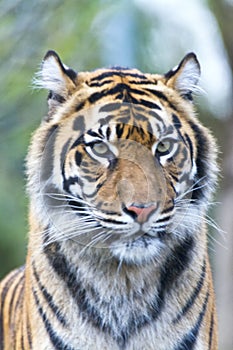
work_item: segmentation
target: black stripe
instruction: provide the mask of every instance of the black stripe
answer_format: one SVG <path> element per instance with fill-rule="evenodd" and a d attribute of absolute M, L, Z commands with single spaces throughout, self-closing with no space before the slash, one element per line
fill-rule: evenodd
<path fill-rule="evenodd" d="M 162 270 L 160 278 L 160 286 L 158 299 L 159 301 L 159 307 L 160 311 L 157 316 L 161 313 L 165 300 L 165 295 L 170 292 L 173 287 L 174 282 L 178 280 L 183 271 L 188 268 L 191 258 L 191 252 L 194 246 L 194 239 L 191 237 L 187 237 L 184 241 L 175 247 L 171 254 L 167 259 Z"/>
<path fill-rule="evenodd" d="M 150 109 L 162 110 L 161 109 L 161 107 L 157 104 L 154 102 L 152 102 L 147 100 L 141 99 L 139 101 L 140 104 Z"/>
<path fill-rule="evenodd" d="M 113 115 L 109 115 L 107 116 L 99 119 L 99 123 L 101 126 L 105 125 L 109 125 L 110 121 L 116 117 Z"/>
<path fill-rule="evenodd" d="M 85 101 L 79 103 L 78 104 L 75 109 L 76 113 L 77 112 L 84 108 L 85 106 Z"/>
<path fill-rule="evenodd" d="M 126 115 L 120 117 L 120 119 L 119 117 L 117 121 L 122 124 L 123 124 L 123 127 L 129 123 L 131 117 L 129 115 L 125 116 Z M 127 130 L 130 130 L 134 127 L 131 127 Z M 125 137 L 126 139 L 129 137 Z"/>
<path fill-rule="evenodd" d="M 78 74 L 72 69 L 70 68 L 64 68 L 64 65 L 63 67 L 65 71 L 65 72 L 68 76 L 75 84 L 76 86 L 76 79 Z"/>
<path fill-rule="evenodd" d="M 170 182 L 169 180 L 169 183 L 174 192 L 174 193 L 176 196 L 176 198 L 178 194 L 176 189 L 175 186 L 174 181 L 171 180 Z M 174 175 L 173 177 L 172 175 L 173 180 L 175 179 Z M 171 174 L 170 175 L 171 177 Z"/>
<path fill-rule="evenodd" d="M 215 311 L 213 308 L 211 316 L 211 320 L 209 332 L 209 350 L 211 350 L 212 346 L 213 337 L 214 325 L 214 317 Z"/>
<path fill-rule="evenodd" d="M 120 95 L 117 95 L 117 98 L 122 99 L 126 102 L 130 102 L 144 105 L 149 108 L 153 108 L 160 109 L 157 104 L 144 100 L 139 100 L 135 98 L 132 97 L 132 94 L 141 95 L 145 95 L 145 91 L 131 88 L 129 85 L 123 83 L 119 83 L 110 89 L 106 89 L 99 92 L 96 92 L 91 95 L 90 95 L 88 99 L 90 103 L 94 103 L 96 102 L 105 96 L 115 95 L 120 93 Z M 128 93 L 124 96 L 125 98 L 123 99 L 122 91 L 126 91 Z"/>
<path fill-rule="evenodd" d="M 106 179 L 100 183 L 97 184 L 95 190 L 91 193 L 89 194 L 83 193 L 86 198 L 92 198 L 97 195 L 97 194 L 104 184 L 106 183 L 107 179 Z"/>
<path fill-rule="evenodd" d="M 128 316 L 128 322 L 123 325 L 116 311 L 112 312 L 112 316 L 109 321 L 103 317 L 101 310 L 97 309 L 96 306 L 99 301 L 98 291 L 93 286 L 89 285 L 87 290 L 83 285 L 82 281 L 78 278 L 77 269 L 70 264 L 63 253 L 61 253 L 59 244 L 53 244 L 51 251 L 49 246 L 45 247 L 45 253 L 49 260 L 51 265 L 59 276 L 66 284 L 79 309 L 81 318 L 86 321 L 99 330 L 110 335 L 123 350 L 130 338 L 136 334 L 139 330 L 158 318 L 162 311 L 165 303 L 165 297 L 172 289 L 175 283 L 182 273 L 189 265 L 191 255 L 190 252 L 193 248 L 194 243 L 191 237 L 175 247 L 170 257 L 166 261 L 160 276 L 160 285 L 158 293 L 144 311 L 143 313 L 130 313 Z M 106 310 L 110 301 L 103 301 L 102 307 Z M 118 300 L 115 304 L 121 305 L 122 301 Z M 91 301 L 88 295 L 92 296 Z"/>
<path fill-rule="evenodd" d="M 29 321 L 29 315 L 27 312 L 26 317 L 26 324 L 27 334 L 27 338 L 29 346 L 29 349 L 32 349 L 32 338 L 31 329 Z"/>
<path fill-rule="evenodd" d="M 170 108 L 171 108 L 176 111 L 177 109 L 175 105 L 169 101 L 168 97 L 161 92 L 161 91 L 150 89 L 146 89 L 146 91 L 152 94 L 158 98 L 159 99 L 166 102 Z"/>
<path fill-rule="evenodd" d="M 120 109 L 122 105 L 123 104 L 118 102 L 114 102 L 112 103 L 108 103 L 101 107 L 99 110 L 100 114 L 102 112 L 107 112 L 109 113 Z"/>
<path fill-rule="evenodd" d="M 106 130 L 106 136 L 108 141 L 109 141 L 111 134 L 111 128 L 108 126 Z"/>
<path fill-rule="evenodd" d="M 175 323 L 179 322 L 182 317 L 191 309 L 195 302 L 197 298 L 198 297 L 204 283 L 206 274 L 206 261 L 204 261 L 204 263 L 202 267 L 202 270 L 200 278 L 192 294 L 187 302 L 181 311 L 173 321 L 173 323 Z"/>
<path fill-rule="evenodd" d="M 33 261 L 32 265 L 33 269 L 33 274 L 36 280 L 40 290 L 47 303 L 47 304 L 57 319 L 63 326 L 67 326 L 67 322 L 65 318 L 61 313 L 61 311 L 55 303 L 54 303 L 52 295 L 48 292 L 46 288 L 41 282 L 38 274 L 36 270 L 35 264 Z"/>
<path fill-rule="evenodd" d="M 116 85 L 116 87 L 111 90 L 115 91 L 115 89 L 118 93 L 118 91 L 122 91 L 126 90 L 129 95 L 133 94 L 143 96 L 147 95 L 145 91 L 140 89 L 141 90 L 133 88 L 129 85 L 121 83 L 121 84 Z"/>
<path fill-rule="evenodd" d="M 24 341 L 24 335 L 23 322 L 21 322 L 21 346 L 20 350 L 25 350 Z"/>
<path fill-rule="evenodd" d="M 72 149 L 76 148 L 80 145 L 85 143 L 84 139 L 84 135 L 83 134 L 79 136 L 72 145 L 70 149 Z"/>
<path fill-rule="evenodd" d="M 134 119 L 138 121 L 144 122 L 148 121 L 148 117 L 146 116 L 142 113 L 141 113 L 136 110 L 136 113 L 134 113 Z M 139 133 L 143 130 L 144 133 L 144 130 L 142 128 L 138 128 L 139 132 Z M 142 111 L 145 112 L 145 111 L 146 110 Z"/>
<path fill-rule="evenodd" d="M 109 71 L 106 71 L 93 78 L 92 82 L 90 83 L 95 83 L 104 79 L 107 77 L 115 77 L 113 76 L 127 77 L 127 76 L 135 78 L 142 79 L 146 81 L 148 81 L 148 80 L 145 75 L 137 73 L 131 73 L 127 70 L 129 69 L 122 70 L 124 69 L 119 67 L 119 70 L 114 69 Z"/>
<path fill-rule="evenodd" d="M 112 215 L 116 216 L 121 217 L 121 214 L 113 211 L 109 211 L 108 209 L 104 210 L 106 209 L 101 209 L 101 212 L 105 214 Z"/>
<path fill-rule="evenodd" d="M 177 167 L 180 169 L 182 169 L 188 158 L 188 152 L 187 148 L 183 148 L 182 152 L 181 153 L 180 147 L 181 149 L 181 144 L 179 144 L 177 148 L 177 149 L 173 155 L 171 159 L 176 157 L 179 153 L 180 155 L 182 154 L 182 158 L 178 164 Z"/>
<path fill-rule="evenodd" d="M 56 101 L 61 104 L 65 102 L 65 98 L 62 96 L 52 91 L 50 91 L 48 96 L 48 100 L 51 99 L 55 100 Z M 46 121 L 49 121 L 50 117 L 49 119 L 46 119 Z"/>
<path fill-rule="evenodd" d="M 17 309 L 19 301 L 20 297 L 19 299 L 20 294 L 19 294 L 14 310 L 12 310 L 13 305 L 15 298 L 16 293 L 18 290 L 18 288 L 22 288 L 23 285 L 22 282 L 25 278 L 24 273 L 20 278 L 16 285 L 15 286 L 12 294 L 11 297 L 9 305 L 10 320 L 10 324 L 12 322 L 12 318 L 15 317 L 15 313 Z"/>
<path fill-rule="evenodd" d="M 187 142 L 189 146 L 190 153 L 190 157 L 193 165 L 194 158 L 193 160 L 193 157 L 194 153 L 193 152 L 193 146 L 190 138 L 185 132 L 185 137 Z"/>
<path fill-rule="evenodd" d="M 77 166 L 80 166 L 82 161 L 82 157 L 83 157 L 82 153 L 77 150 L 76 149 L 75 156 L 75 161 Z"/>
<path fill-rule="evenodd" d="M 173 112 L 172 117 L 173 124 L 178 131 L 179 131 L 179 130 L 182 126 L 181 122 L 176 114 L 175 115 Z"/>
<path fill-rule="evenodd" d="M 93 82 L 93 81 L 89 83 L 88 84 L 89 87 L 101 87 L 107 84 L 111 84 L 113 81 L 112 79 L 108 79 L 103 81 L 99 81 Z"/>
<path fill-rule="evenodd" d="M 49 336 L 50 340 L 52 344 L 56 350 L 75 350 L 74 348 L 63 342 L 63 341 L 56 333 L 53 328 L 51 323 L 47 317 L 47 316 L 42 307 L 40 303 L 37 295 L 35 290 L 32 287 L 32 290 L 36 306 L 45 327 L 46 331 Z"/>
<path fill-rule="evenodd" d="M 179 180 L 177 176 L 171 173 L 169 174 L 175 182 L 179 182 Z M 174 188 L 174 187 L 173 186 L 173 188 Z M 175 190 L 175 192 L 176 192 L 176 191 Z"/>
<path fill-rule="evenodd" d="M 63 172 L 63 168 L 65 163 L 65 160 L 69 146 L 72 139 L 73 138 L 69 138 L 63 146 L 62 149 L 60 156 L 61 171 Z"/>
<path fill-rule="evenodd" d="M 106 91 L 108 95 L 108 90 L 104 90 L 100 92 L 96 92 L 89 96 L 88 101 L 92 104 L 96 102 L 102 98 L 106 95 Z"/>
<path fill-rule="evenodd" d="M 83 175 L 82 178 L 83 179 L 91 183 L 98 181 L 97 180 L 97 179 L 96 175 L 92 173 L 89 177 L 89 175 Z"/>
<path fill-rule="evenodd" d="M 65 179 L 64 177 L 63 182 L 63 188 L 67 193 L 71 193 L 72 194 L 70 190 L 70 186 L 74 185 L 75 184 L 80 184 L 80 180 L 78 176 L 74 176 L 76 177 L 69 177 L 69 179 Z"/>
<path fill-rule="evenodd" d="M 132 94 L 141 95 L 145 95 L 145 92 L 142 90 L 135 89 L 130 86 L 130 85 L 122 83 L 118 83 L 114 88 L 108 90 L 108 93 L 110 93 L 110 95 L 123 91 L 126 91 L 129 96 L 132 97 Z"/>
<path fill-rule="evenodd" d="M 180 137 L 180 139 L 184 141 L 184 143 L 186 143 L 184 139 L 180 129 L 182 128 L 182 126 L 181 122 L 176 114 L 173 113 L 172 116 L 173 125 L 177 131 L 177 132 Z"/>
<path fill-rule="evenodd" d="M 208 291 L 205 298 L 202 308 L 201 312 L 200 312 L 197 320 L 196 323 L 192 329 L 184 336 L 182 341 L 180 343 L 175 349 L 176 350 L 194 350 L 196 343 L 199 331 L 201 327 L 203 319 L 205 315 L 207 306 L 208 305 L 209 291 Z"/>
<path fill-rule="evenodd" d="M 65 169 L 65 161 L 63 161 L 62 165 L 61 163 L 62 169 L 63 184 L 63 188 L 67 193 L 71 193 L 70 188 L 70 186 L 76 184 L 77 182 L 80 186 L 82 183 L 81 179 L 77 176 L 66 178 Z M 84 142 L 84 137 L 82 134 L 72 145 L 70 148 L 71 149 L 76 148 L 76 147 Z M 62 153 L 65 152 L 66 152 L 67 144 L 67 142 L 63 147 Z M 78 161 L 78 158 L 75 160 Z M 69 143 L 69 140 L 68 141 Z"/>
<path fill-rule="evenodd" d="M 154 111 L 149 111 L 149 115 L 150 115 L 154 118 L 158 120 L 162 125 L 163 129 L 163 133 L 165 132 L 166 128 L 166 127 L 162 118 Z M 161 128 L 159 124 L 157 126 L 159 132 L 161 133 Z"/>
<path fill-rule="evenodd" d="M 78 196 L 76 200 L 68 200 L 68 203 L 71 208 L 74 212 L 77 211 L 78 211 L 78 214 L 82 216 L 89 216 L 85 207 L 80 201 L 79 203 L 79 198 Z M 81 211 L 82 213 L 82 214 L 80 213 Z"/>
<path fill-rule="evenodd" d="M 113 171 L 115 170 L 118 164 L 118 159 L 116 158 L 110 158 L 109 161 L 108 170 L 112 172 Z"/>
<path fill-rule="evenodd" d="M 124 125 L 122 123 L 118 123 L 116 126 L 116 133 L 119 140 L 122 136 L 124 131 Z"/>
<path fill-rule="evenodd" d="M 87 294 L 87 290 L 82 286 L 82 282 L 77 278 L 77 273 L 72 271 L 75 271 L 69 263 L 63 254 L 58 252 L 59 248 L 58 244 L 56 244 L 57 250 L 56 257 L 54 257 L 54 254 L 49 251 L 49 247 L 47 247 L 45 252 L 48 257 L 53 268 L 66 284 L 72 296 L 76 302 L 78 306 L 80 312 L 80 316 L 86 321 L 92 324 L 96 328 L 104 333 L 108 334 L 116 341 L 120 348 L 123 350 L 130 336 L 134 334 L 137 330 L 137 325 L 139 321 L 144 325 L 146 321 L 148 322 L 144 316 L 139 316 L 136 320 L 134 314 L 129 318 L 129 322 L 126 326 L 122 325 L 121 321 L 113 311 L 112 316 L 117 326 L 115 332 L 111 325 L 111 321 L 104 320 L 99 310 L 95 306 L 95 299 L 98 300 L 98 293 L 93 287 L 89 286 L 90 292 L 94 300 L 93 304 L 89 301 Z M 109 304 L 109 302 L 104 302 L 105 306 Z"/>
<path fill-rule="evenodd" d="M 170 215 L 168 215 L 165 217 L 157 220 L 156 223 L 157 224 L 165 222 L 165 223 L 170 219 Z M 164 225 L 165 227 L 167 226 L 165 225 Z M 158 228 L 161 229 L 161 227 Z"/>
<path fill-rule="evenodd" d="M 19 309 L 18 314 L 19 312 L 20 314 L 23 303 L 24 297 L 24 293 L 25 289 L 24 288 L 24 284 L 20 284 L 19 286 L 20 288 L 20 292 L 19 292 L 15 307 L 13 311 L 14 315 L 14 319 L 15 318 L 17 311 L 18 307 Z M 13 334 L 14 344 L 14 348 L 16 347 L 17 335 L 17 328 L 14 323 Z M 23 323 L 21 319 L 21 326 L 23 326 Z M 15 322 L 15 319 L 14 320 Z"/>
<path fill-rule="evenodd" d="M 54 166 L 53 162 L 54 158 L 54 148 L 56 139 L 59 129 L 58 125 L 53 125 L 48 131 L 45 138 L 43 142 L 43 146 L 44 148 L 42 152 L 42 163 L 40 166 L 41 171 L 40 174 L 41 177 L 40 180 L 45 181 L 49 179 L 52 174 Z"/>
<path fill-rule="evenodd" d="M 138 104 L 143 106 L 149 109 L 154 109 L 161 110 L 160 106 L 154 102 L 143 99 L 137 99 L 131 96 L 130 103 L 134 104 Z"/>
<path fill-rule="evenodd" d="M 207 141 L 205 136 L 203 132 L 199 126 L 193 122 L 189 121 L 189 124 L 193 131 L 196 139 L 197 145 L 197 154 L 196 158 L 197 172 L 197 180 L 204 178 L 202 181 L 197 182 L 197 184 L 193 186 L 192 198 L 193 200 L 197 200 L 202 199 L 205 195 L 205 186 L 202 187 L 203 182 L 206 183 L 207 180 L 204 177 L 208 174 L 208 166 L 209 160 L 208 162 L 209 149 Z"/>
<path fill-rule="evenodd" d="M 157 85 L 157 81 L 156 80 L 150 81 L 152 80 L 137 80 L 139 81 L 135 80 L 130 80 L 130 84 L 141 85 Z"/>
<path fill-rule="evenodd" d="M 173 204 L 172 206 L 168 207 L 163 210 L 162 210 L 161 214 L 164 214 L 169 213 L 173 210 L 174 206 Z"/>
<path fill-rule="evenodd" d="M 91 136 L 96 138 L 96 136 L 99 140 L 99 138 L 103 138 L 104 137 L 100 135 L 94 131 L 90 129 L 90 131 L 89 129 L 86 133 Z"/>
<path fill-rule="evenodd" d="M 10 278 L 10 279 L 7 280 L 1 292 L 1 296 L 0 315 L 0 349 L 4 349 L 4 310 L 4 306 L 6 297 L 9 289 L 12 283 L 15 278 L 24 268 L 25 267 L 21 267 L 21 268 L 15 271 Z"/>
<path fill-rule="evenodd" d="M 76 117 L 73 123 L 73 130 L 76 131 L 80 131 L 80 135 L 82 135 L 84 133 L 85 129 L 85 120 L 83 115 L 79 115 L 81 116 Z"/>
<path fill-rule="evenodd" d="M 123 222 L 112 219 L 102 218 L 101 216 L 101 221 L 108 223 L 110 223 L 120 225 L 126 225 L 126 222 Z M 122 211 L 128 210 L 124 208 L 124 210 Z"/>

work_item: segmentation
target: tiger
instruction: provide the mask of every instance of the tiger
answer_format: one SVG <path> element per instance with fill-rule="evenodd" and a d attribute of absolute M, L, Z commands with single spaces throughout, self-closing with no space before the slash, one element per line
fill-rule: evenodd
<path fill-rule="evenodd" d="M 218 173 L 216 141 L 212 134 L 198 119 L 193 97 L 198 90 L 201 70 L 196 54 L 188 53 L 177 66 L 164 74 L 144 73 L 135 68 L 113 67 L 78 73 L 64 64 L 56 52 L 49 50 L 43 59 L 40 70 L 35 76 L 34 85 L 49 91 L 48 100 L 48 111 L 32 138 L 27 158 L 27 191 L 29 199 L 29 240 L 25 266 L 11 272 L 0 284 L 0 349 L 8 350 L 218 350 L 218 335 L 215 297 L 208 252 L 206 215 L 217 181 Z"/>

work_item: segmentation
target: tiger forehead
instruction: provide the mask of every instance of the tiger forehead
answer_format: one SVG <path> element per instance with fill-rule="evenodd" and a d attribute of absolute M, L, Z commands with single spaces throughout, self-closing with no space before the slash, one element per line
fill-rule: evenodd
<path fill-rule="evenodd" d="M 89 135 L 95 136 L 98 134 L 108 140 L 121 139 L 128 139 L 142 142 L 146 144 L 150 143 L 154 143 L 157 138 L 163 134 L 171 131 L 161 116 L 157 113 L 139 105 L 137 105 L 126 103 L 112 102 L 99 106 L 97 112 L 98 116 L 98 120 L 94 127 L 88 127 L 89 118 L 86 116 L 87 130 L 89 129 Z"/>
<path fill-rule="evenodd" d="M 80 82 L 84 82 L 89 86 L 93 87 L 97 86 L 101 86 L 101 83 L 107 82 L 118 83 L 128 83 L 132 84 L 134 82 L 142 81 L 149 82 L 155 84 L 157 80 L 156 81 L 156 76 L 148 73 L 143 73 L 137 69 L 131 69 L 119 67 L 114 68 L 106 69 L 98 69 L 92 72 L 82 72 L 78 74 L 78 79 Z"/>
<path fill-rule="evenodd" d="M 75 132 L 78 130 L 86 134 L 86 138 L 87 142 L 94 142 L 99 140 L 114 141 L 121 139 L 127 139 L 137 141 L 145 145 L 149 146 L 162 139 L 169 137 L 176 139 L 179 139 L 181 124 L 178 118 L 174 115 L 159 111 L 151 110 L 142 106 L 128 103 L 122 103 L 118 101 L 112 101 L 92 109 L 88 109 L 79 113 L 72 121 L 72 128 Z"/>
<path fill-rule="evenodd" d="M 152 91 L 157 83 L 158 76 L 150 74 L 144 74 L 135 69 L 100 69 L 94 72 L 87 72 L 79 73 L 77 77 L 77 88 L 75 92 L 78 99 L 85 99 L 85 107 L 98 103 L 102 98 L 109 101 L 114 100 L 119 100 L 123 102 L 132 102 L 136 101 L 141 97 L 147 95 L 151 87 Z"/>
<path fill-rule="evenodd" d="M 114 135 L 116 140 L 126 140 L 135 141 L 143 145 L 148 146 L 152 146 L 156 141 L 156 137 L 157 136 L 153 135 L 152 130 L 147 128 L 146 125 L 140 125 L 142 126 L 122 123 L 116 123 L 114 126 L 113 124 L 111 129 L 111 123 L 110 126 L 110 132 L 113 127 L 115 132 Z"/>

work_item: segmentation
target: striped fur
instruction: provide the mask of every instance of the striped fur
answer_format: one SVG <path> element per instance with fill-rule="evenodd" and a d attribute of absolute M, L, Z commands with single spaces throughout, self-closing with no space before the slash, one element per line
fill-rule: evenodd
<path fill-rule="evenodd" d="M 50 110 L 33 137 L 27 160 L 30 207 L 29 219 L 30 229 L 28 252 L 25 266 L 9 274 L 0 284 L 0 349 L 5 350 L 21 349 L 46 350 L 87 350 L 91 349 L 132 350 L 217 350 L 217 324 L 213 286 L 207 248 L 206 212 L 216 181 L 216 144 L 210 133 L 196 118 L 191 96 L 196 89 L 201 67 L 193 53 L 187 55 L 176 68 L 163 75 L 143 73 L 135 69 L 111 68 L 77 74 L 63 64 L 55 52 L 49 51 L 35 80 L 36 86 L 50 90 L 48 101 Z"/>

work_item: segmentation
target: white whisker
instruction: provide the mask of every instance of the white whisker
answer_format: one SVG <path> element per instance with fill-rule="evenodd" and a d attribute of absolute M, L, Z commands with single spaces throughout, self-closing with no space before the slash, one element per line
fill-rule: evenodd
<path fill-rule="evenodd" d="M 194 187 L 199 183 L 204 180 L 207 176 L 206 175 L 204 176 L 193 183 L 192 186 L 191 186 L 187 189 L 188 190 L 178 196 L 175 201 L 177 202 L 178 201 L 189 194 L 189 193 L 193 193 L 192 192 L 205 187 L 207 186 L 207 183 L 201 185 L 195 188 Z"/>

